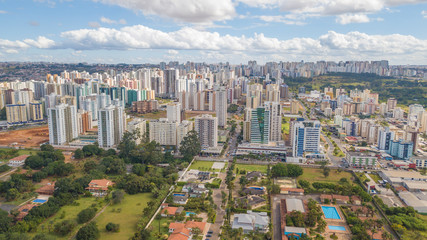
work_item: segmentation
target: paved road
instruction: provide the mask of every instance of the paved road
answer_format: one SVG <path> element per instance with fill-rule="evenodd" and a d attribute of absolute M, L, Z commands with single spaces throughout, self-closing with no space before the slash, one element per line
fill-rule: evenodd
<path fill-rule="evenodd" d="M 213 240 L 219 239 L 219 235 L 221 231 L 221 227 L 224 223 L 225 211 L 221 206 L 222 202 L 222 191 L 227 192 L 225 181 L 226 173 L 220 173 L 218 177 L 222 179 L 222 181 L 219 189 L 215 189 L 214 188 L 212 197 L 214 202 L 217 207 L 216 212 L 216 218 L 215 223 L 211 224 L 210 227 L 209 231 L 213 231 L 212 237 L 208 238 L 211 239 L 215 239 Z"/>
<path fill-rule="evenodd" d="M 273 232 L 273 240 L 280 240 L 282 239 L 281 230 L 281 225 L 280 206 L 280 201 L 277 201 L 276 195 L 275 197 L 274 194 L 271 198 L 272 210 L 272 215 L 271 220 L 272 218 Z"/>

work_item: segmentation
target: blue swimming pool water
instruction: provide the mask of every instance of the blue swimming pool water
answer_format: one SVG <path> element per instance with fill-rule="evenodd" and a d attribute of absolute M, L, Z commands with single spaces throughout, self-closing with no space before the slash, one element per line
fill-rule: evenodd
<path fill-rule="evenodd" d="M 185 196 L 185 194 L 172 194 L 175 196 Z"/>
<path fill-rule="evenodd" d="M 321 207 L 323 212 L 324 212 L 325 218 L 330 219 L 341 219 L 336 208 L 334 207 L 323 206 Z"/>
<path fill-rule="evenodd" d="M 346 228 L 342 226 L 334 226 L 328 225 L 328 227 L 330 230 L 345 231 L 346 231 Z"/>
<path fill-rule="evenodd" d="M 35 203 L 44 203 L 48 200 L 40 199 L 36 199 L 31 202 Z"/>
<path fill-rule="evenodd" d="M 187 217 L 191 215 L 196 215 L 196 213 L 192 212 L 186 212 L 186 215 Z"/>
<path fill-rule="evenodd" d="M 95 143 L 95 140 L 81 140 L 81 142 L 90 143 Z"/>
<path fill-rule="evenodd" d="M 252 189 L 261 190 L 265 189 L 262 187 L 249 187 Z"/>

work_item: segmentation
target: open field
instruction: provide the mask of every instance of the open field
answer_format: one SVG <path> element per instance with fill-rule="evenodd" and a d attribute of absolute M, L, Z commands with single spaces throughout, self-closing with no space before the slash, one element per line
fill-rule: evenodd
<path fill-rule="evenodd" d="M 338 173 L 336 170 L 332 170 L 327 178 L 323 175 L 323 171 L 322 169 L 310 168 L 303 168 L 303 175 L 299 176 L 296 180 L 306 180 L 312 183 L 313 182 L 325 182 L 334 183 L 338 182 L 341 178 L 347 178 L 351 183 L 352 174 L 344 171 L 342 171 Z"/>
<path fill-rule="evenodd" d="M 101 234 L 100 239 L 126 240 L 133 236 L 137 229 L 136 227 L 138 221 L 142 216 L 142 210 L 146 207 L 147 203 L 152 199 L 151 193 L 139 193 L 141 194 L 130 195 L 126 194 L 123 200 L 120 204 L 110 205 L 106 208 L 104 212 L 95 219 Z M 117 233 L 111 233 L 106 231 L 105 227 L 110 221 L 116 224 L 120 224 L 120 231 Z"/>
<path fill-rule="evenodd" d="M 21 147 L 25 148 L 32 147 L 40 147 L 40 144 L 49 141 L 48 125 L 42 126 L 32 128 L 0 132 L 0 146 L 11 146 L 12 143 L 17 143 L 16 147 Z"/>
<path fill-rule="evenodd" d="M 211 115 L 215 117 L 216 115 L 216 113 L 211 111 L 185 111 L 185 120 L 190 120 L 190 119 L 200 115 L 207 114 Z"/>
<path fill-rule="evenodd" d="M 382 180 L 381 177 L 380 177 L 376 174 L 374 174 L 370 173 L 369 175 L 377 184 L 378 182 L 378 181 Z"/>
<path fill-rule="evenodd" d="M 235 164 L 235 169 L 239 169 L 239 171 L 242 170 L 246 170 L 246 172 L 258 171 L 262 173 L 267 173 L 267 165 L 259 165 L 241 164 L 237 164 L 239 163 Z"/>
<path fill-rule="evenodd" d="M 215 169 L 212 169 L 212 167 L 214 163 L 213 161 L 194 161 L 192 165 L 191 164 L 190 169 L 193 169 L 203 171 L 208 171 L 206 170 L 213 171 L 219 171 Z"/>
<path fill-rule="evenodd" d="M 37 231 L 34 235 L 38 233 L 43 233 L 41 232 L 49 233 L 49 235 L 53 236 L 57 239 L 67 239 L 80 228 L 82 224 L 77 225 L 69 235 L 64 237 L 61 237 L 53 233 L 53 229 L 55 224 L 63 221 L 64 220 L 77 220 L 77 216 L 80 211 L 84 209 L 88 208 L 92 206 L 92 204 L 96 204 L 97 209 L 100 210 L 105 203 L 101 202 L 102 207 L 95 197 L 83 197 L 77 200 L 76 200 L 74 204 L 65 206 L 60 209 L 55 215 L 45 220 L 37 229 Z M 33 234 L 30 236 L 33 237 Z"/>
<path fill-rule="evenodd" d="M 166 118 L 167 115 L 166 111 L 159 111 L 155 112 L 142 114 L 135 114 L 139 117 L 150 119 L 155 119 Z"/>

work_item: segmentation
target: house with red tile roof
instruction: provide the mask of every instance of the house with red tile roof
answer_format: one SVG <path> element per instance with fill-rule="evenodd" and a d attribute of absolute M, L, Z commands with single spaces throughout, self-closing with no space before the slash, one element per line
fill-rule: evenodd
<path fill-rule="evenodd" d="M 192 239 L 193 234 L 192 233 L 192 229 L 198 228 L 199 229 L 201 234 L 203 234 L 205 229 L 206 223 L 206 222 L 187 221 L 189 222 L 184 223 L 174 222 L 175 223 L 170 223 L 169 227 L 169 231 L 171 234 L 168 239 L 169 240 L 188 240 Z"/>
<path fill-rule="evenodd" d="M 109 180 L 105 179 L 100 179 L 96 180 L 93 180 L 91 181 L 86 189 L 87 190 L 93 195 L 99 197 L 105 196 L 108 192 L 108 188 L 114 185 L 114 183 Z"/>
<path fill-rule="evenodd" d="M 29 211 L 33 208 L 37 206 L 36 204 L 26 204 L 22 206 L 18 209 L 19 214 L 16 216 L 16 220 L 19 221 L 21 221 L 27 214 L 28 216 Z"/>
<path fill-rule="evenodd" d="M 41 195 L 53 195 L 55 188 L 55 182 L 51 183 L 48 183 L 45 185 L 34 191 Z"/>
<path fill-rule="evenodd" d="M 25 164 L 25 160 L 31 155 L 23 155 L 16 157 L 9 160 L 8 165 L 8 166 L 15 167 L 23 166 Z"/>

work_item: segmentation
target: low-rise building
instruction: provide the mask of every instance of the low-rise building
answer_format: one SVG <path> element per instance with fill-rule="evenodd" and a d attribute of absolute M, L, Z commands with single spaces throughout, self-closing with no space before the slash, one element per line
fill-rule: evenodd
<path fill-rule="evenodd" d="M 255 186 L 250 186 L 248 187 L 247 187 L 242 190 L 243 194 L 248 195 L 256 195 L 260 196 L 261 195 L 265 195 L 266 191 L 267 190 L 263 187 Z"/>
<path fill-rule="evenodd" d="M 306 229 L 301 227 L 297 227 L 285 226 L 284 229 L 284 234 L 287 238 L 288 239 L 300 239 L 302 236 L 307 234 L 307 233 Z"/>
<path fill-rule="evenodd" d="M 357 152 L 347 152 L 346 156 L 346 160 L 351 167 L 366 168 L 372 168 L 376 166 L 377 161 L 377 157 L 376 157 L 373 155 L 367 153 Z"/>
<path fill-rule="evenodd" d="M 209 191 L 206 187 L 205 189 L 205 185 L 200 183 L 188 183 L 182 187 L 182 192 L 190 194 L 189 195 L 189 197 L 201 197 L 204 193 L 205 195 L 206 196 L 209 192 Z"/>
<path fill-rule="evenodd" d="M 8 165 L 8 166 L 13 167 L 19 167 L 24 165 L 25 164 L 25 160 L 30 156 L 28 155 L 23 155 L 16 157 L 9 160 Z"/>
<path fill-rule="evenodd" d="M 251 171 L 253 172 L 249 172 L 246 174 L 246 178 L 249 182 L 253 180 L 258 180 L 262 178 L 263 176 L 263 174 L 261 172 L 257 171 Z"/>
<path fill-rule="evenodd" d="M 86 189 L 87 190 L 93 195 L 99 197 L 105 196 L 108 192 L 109 189 L 107 189 L 115 184 L 109 180 L 105 179 L 97 179 L 91 181 Z"/>
<path fill-rule="evenodd" d="M 181 213 L 184 209 L 183 207 L 172 207 L 167 205 L 169 204 L 165 203 L 161 205 L 161 216 L 163 217 L 174 216 Z"/>
<path fill-rule="evenodd" d="M 247 213 L 245 214 L 235 214 L 233 220 L 232 225 L 232 229 L 238 229 L 242 228 L 244 233 L 246 234 L 252 231 L 257 231 L 265 233 L 268 231 L 269 219 L 269 218 L 266 212 L 257 212 L 247 211 Z"/>
<path fill-rule="evenodd" d="M 266 205 L 266 201 L 264 198 L 254 195 L 248 195 L 246 196 L 240 197 L 235 199 L 235 204 L 237 208 L 251 209 L 255 209 Z"/>
<path fill-rule="evenodd" d="M 304 195 L 304 189 L 296 188 L 281 188 L 280 194 L 285 194 L 300 195 Z"/>
<path fill-rule="evenodd" d="M 423 194 L 424 193 L 418 194 L 407 191 L 403 191 L 399 193 L 399 196 L 404 203 L 409 206 L 413 207 L 414 209 L 415 210 L 421 213 L 427 213 L 427 195 Z"/>
<path fill-rule="evenodd" d="M 189 195 L 187 194 L 189 193 L 174 193 L 173 196 L 173 201 L 175 204 L 179 204 L 184 205 L 187 203 Z"/>
<path fill-rule="evenodd" d="M 173 222 L 175 223 L 170 223 L 169 227 L 169 231 L 171 234 L 168 239 L 169 240 L 189 240 L 193 239 L 193 235 L 192 230 L 198 228 L 200 231 L 200 233 L 204 234 L 206 225 L 206 222 L 201 222 L 189 221 L 185 223 Z"/>

